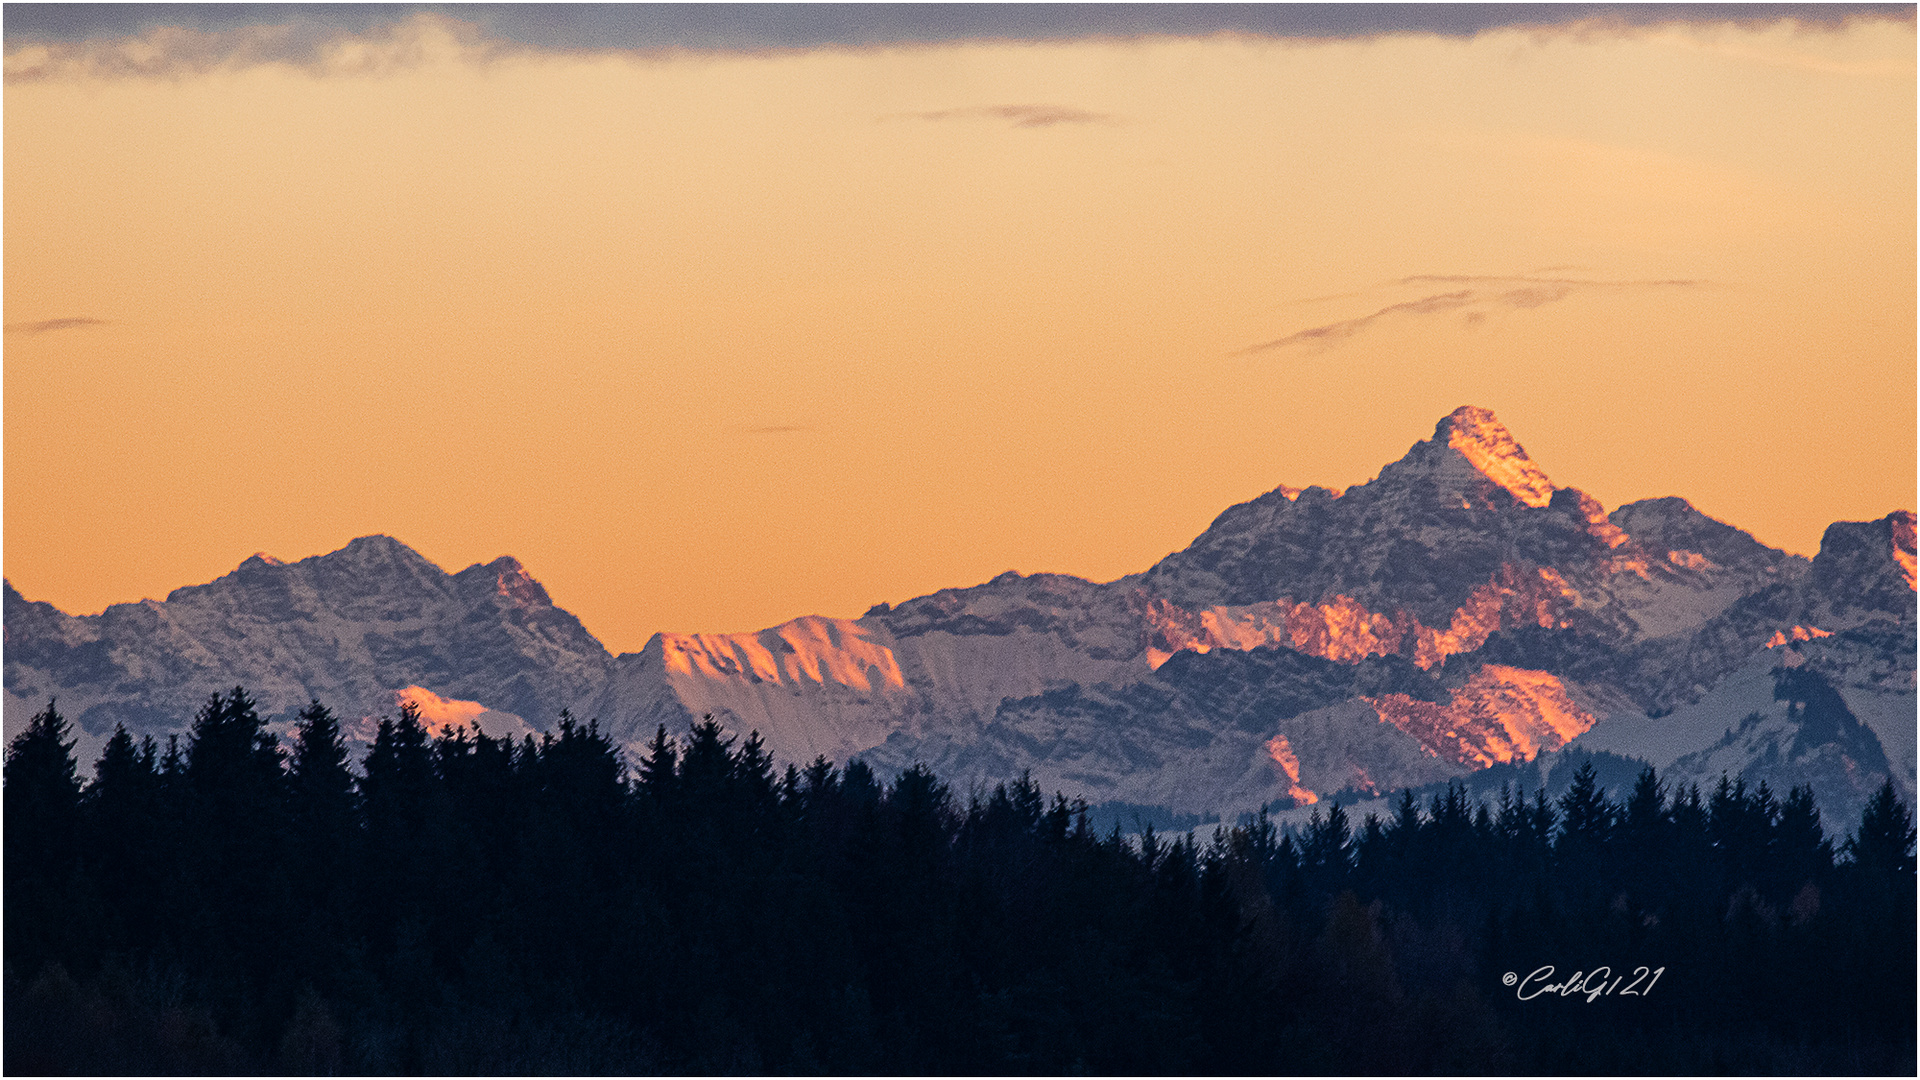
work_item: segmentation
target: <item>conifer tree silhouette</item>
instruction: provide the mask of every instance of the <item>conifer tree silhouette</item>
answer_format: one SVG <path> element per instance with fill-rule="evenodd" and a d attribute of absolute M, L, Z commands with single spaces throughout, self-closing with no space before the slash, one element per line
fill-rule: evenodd
<path fill-rule="evenodd" d="M 639 789 L 656 802 L 663 801 L 668 797 L 676 772 L 678 757 L 677 749 L 672 737 L 668 735 L 665 724 L 658 726 L 639 771 L 638 780 Z"/>
<path fill-rule="evenodd" d="M 70 925 L 71 911 L 80 902 L 81 888 L 76 843 L 79 838 L 81 793 L 68 722 L 50 699 L 46 708 L 32 716 L 27 727 L 6 749 L 3 774 L 5 823 L 4 868 L 6 882 L 5 935 L 8 962 L 31 971 L 77 943 L 79 926 Z"/>
<path fill-rule="evenodd" d="M 213 694 L 194 719 L 185 754 L 181 816 L 181 866 L 192 882 L 191 899 L 179 909 L 203 948 L 261 968 L 273 964 L 287 941 L 277 919 L 288 907 L 285 841 L 287 798 L 282 751 L 275 736 L 266 730 L 252 697 L 238 685 L 226 695 Z"/>
<path fill-rule="evenodd" d="M 298 715 L 288 766 L 288 848 L 290 884 L 297 908 L 312 925 L 326 927 L 331 934 L 344 934 L 360 835 L 356 787 L 341 729 L 331 710 L 314 699 Z M 305 947 L 308 968 L 322 963 L 323 942 L 308 939 L 297 943 Z"/>
<path fill-rule="evenodd" d="M 1795 785 L 1781 804 L 1767 857 L 1769 869 L 1767 876 L 1768 893 L 1778 902 L 1787 902 L 1809 884 L 1817 888 L 1826 883 L 1831 874 L 1834 856 L 1832 843 L 1824 837 L 1819 809 L 1810 785 Z"/>
<path fill-rule="evenodd" d="M 82 851 L 106 910 L 101 930 L 103 947 L 111 950 L 155 943 L 163 918 L 158 906 L 165 858 L 156 746 L 150 736 L 137 748 L 124 725 L 117 724 L 95 766 L 95 776 L 82 797 Z"/>
<path fill-rule="evenodd" d="M 1900 875 L 1911 877 L 1915 872 L 1916 831 L 1911 812 L 1894 790 L 1892 781 L 1888 778 L 1868 801 L 1859 827 L 1844 847 L 1854 865 L 1863 871 L 1893 878 Z"/>
<path fill-rule="evenodd" d="M 383 717 L 377 725 L 375 740 L 365 757 L 359 783 L 365 823 L 364 875 L 366 886 L 361 895 L 362 915 L 371 941 L 380 950 L 390 952 L 401 944 L 397 936 L 403 924 L 423 920 L 437 871 L 428 834 L 436 782 L 429 738 L 414 702 L 403 702 L 398 720 Z"/>
<path fill-rule="evenodd" d="M 660 727 L 628 783 L 620 755 L 598 725 L 563 711 L 555 732 L 518 743 L 459 726 L 431 735 L 414 706 L 383 722 L 355 780 L 338 720 L 316 701 L 299 713 L 287 754 L 240 689 L 208 700 L 183 746 L 113 734 L 81 790 L 65 722 L 50 706 L 7 752 L 7 1065 L 17 1071 L 258 1070 L 592 1072 L 1272 1073 L 1282 1071 L 1507 1072 L 1901 1071 L 1912 1059 L 1913 819 L 1891 784 L 1874 796 L 1836 867 L 1811 790 L 1774 794 L 1730 777 L 1706 799 L 1645 769 L 1617 807 L 1586 768 L 1561 800 L 1504 789 L 1490 805 L 1457 783 L 1353 827 L 1339 805 L 1316 807 L 1305 826 L 1280 829 L 1263 814 L 1212 834 L 1093 835 L 1084 805 L 1019 777 L 959 799 L 924 765 L 884 779 L 862 761 L 777 767 L 755 734 L 737 741 L 709 716 L 676 741 Z M 1667 968 L 1653 997 L 1561 1007 L 1516 1001 L 1497 977 L 1565 959 Z"/>

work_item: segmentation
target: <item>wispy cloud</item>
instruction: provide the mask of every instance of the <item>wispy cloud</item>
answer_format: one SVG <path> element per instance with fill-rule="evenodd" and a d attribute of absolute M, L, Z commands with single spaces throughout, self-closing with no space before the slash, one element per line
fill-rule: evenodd
<path fill-rule="evenodd" d="M 1275 350 L 1304 345 L 1327 347 L 1363 332 L 1381 320 L 1400 315 L 1426 315 L 1458 310 L 1474 302 L 1475 294 L 1470 290 L 1438 294 L 1386 306 L 1368 315 L 1301 330 L 1278 339 L 1248 347 L 1240 352 L 1246 354 Z"/>
<path fill-rule="evenodd" d="M 1042 104 L 1013 104 L 1008 105 L 984 106 L 899 114 L 893 114 L 891 118 L 917 119 L 931 121 L 991 119 L 1008 121 L 1013 127 L 1049 127 L 1062 124 L 1110 123 L 1117 119 L 1112 115 L 1065 106 Z"/>
<path fill-rule="evenodd" d="M 812 432 L 814 428 L 804 425 L 769 425 L 741 429 L 746 434 L 783 434 Z"/>
<path fill-rule="evenodd" d="M 5 325 L 4 329 L 7 334 L 18 334 L 33 335 L 62 330 L 78 329 L 109 324 L 106 320 L 88 317 L 68 317 L 29 322 L 11 323 Z"/>
<path fill-rule="evenodd" d="M 1429 316 L 1457 314 L 1469 325 L 1479 323 L 1494 311 L 1535 309 L 1581 293 L 1611 292 L 1671 288 L 1692 288 L 1708 285 L 1705 281 L 1686 279 L 1635 280 L 1599 280 L 1537 276 L 1455 275 L 1409 275 L 1384 287 L 1462 286 L 1388 304 L 1368 314 L 1301 330 L 1237 351 L 1236 356 L 1288 350 L 1323 351 L 1390 321 Z"/>
<path fill-rule="evenodd" d="M 350 72 L 421 59 L 405 42 L 423 21 L 451 28 L 470 59 L 522 52 L 599 54 L 753 53 L 951 45 L 972 42 L 1047 42 L 1231 36 L 1258 40 L 1321 41 L 1409 34 L 1464 38 L 1501 30 L 1527 29 L 1543 33 L 1626 34 L 1673 24 L 1778 24 L 1836 27 L 1858 19 L 1913 21 L 1911 4 L 1369 4 L 952 4 L 568 4 L 8 4 L 6 8 L 6 68 L 8 81 L 78 76 L 175 77 L 226 67 L 282 63 L 320 73 Z"/>

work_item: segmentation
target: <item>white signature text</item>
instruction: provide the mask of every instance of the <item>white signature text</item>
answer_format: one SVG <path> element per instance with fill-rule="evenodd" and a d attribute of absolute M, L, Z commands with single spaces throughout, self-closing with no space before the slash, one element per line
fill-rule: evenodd
<path fill-rule="evenodd" d="M 1552 982 L 1555 970 L 1553 965 L 1544 965 L 1523 978 L 1514 972 L 1507 972 L 1502 978 L 1503 985 L 1516 988 L 1517 999 L 1524 1001 L 1548 995 L 1561 997 L 1582 996 L 1590 1003 L 1604 996 L 1644 996 L 1650 993 L 1665 970 L 1664 966 L 1650 969 L 1644 966 L 1635 967 L 1630 974 L 1615 975 L 1610 967 L 1602 966 L 1589 971 L 1577 971 L 1571 976 L 1558 982 Z"/>

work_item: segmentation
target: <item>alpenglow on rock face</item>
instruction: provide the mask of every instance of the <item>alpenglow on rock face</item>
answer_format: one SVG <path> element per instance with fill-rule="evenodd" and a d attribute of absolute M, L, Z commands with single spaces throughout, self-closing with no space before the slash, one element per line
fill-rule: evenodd
<path fill-rule="evenodd" d="M 239 684 L 284 718 L 316 696 L 350 718 L 393 711 L 397 695 L 432 696 L 432 715 L 489 729 L 545 728 L 563 707 L 598 719 L 628 748 L 710 713 L 739 734 L 757 730 L 779 760 L 862 757 L 881 769 L 925 762 L 961 785 L 1032 775 L 1043 787 L 1100 802 L 1222 814 L 1356 798 L 1539 759 L 1569 745 L 1643 758 L 1683 778 L 1711 783 L 1722 771 L 1785 785 L 1817 781 L 1824 802 L 1844 808 L 1889 775 L 1911 796 L 1914 770 L 1914 515 L 1903 510 L 1876 522 L 1834 524 L 1814 561 L 1775 550 L 1671 497 L 1606 509 L 1576 488 L 1558 487 L 1488 410 L 1463 406 L 1373 480 L 1342 492 L 1284 487 L 1225 511 L 1193 543 L 1140 573 L 1104 584 L 1062 575 L 1008 575 L 843 619 L 808 616 L 756 633 L 655 636 L 641 652 L 614 657 L 509 557 L 449 575 L 390 537 L 370 537 L 289 566 L 258 555 L 216 582 L 77 618 L 5 591 L 7 731 L 56 695 L 94 746 L 119 722 L 138 732 L 181 731 L 209 692 Z"/>

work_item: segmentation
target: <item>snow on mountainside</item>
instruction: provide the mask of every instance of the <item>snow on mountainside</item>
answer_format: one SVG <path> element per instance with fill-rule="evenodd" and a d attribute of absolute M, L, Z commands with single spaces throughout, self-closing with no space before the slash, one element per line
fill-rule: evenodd
<path fill-rule="evenodd" d="M 1281 488 L 1224 512 L 1191 544 L 1141 573 L 1103 584 L 1063 575 L 1007 575 L 842 619 L 808 616 L 757 633 L 656 635 L 641 652 L 613 657 L 509 558 L 448 575 L 395 540 L 376 536 L 289 566 L 258 556 L 217 582 L 79 619 L 5 591 L 8 731 L 55 694 L 92 739 L 120 721 L 137 730 L 179 730 L 212 690 L 241 683 L 282 716 L 317 696 L 350 717 L 393 710 L 396 692 L 433 697 L 436 717 L 476 717 L 489 728 L 549 724 L 563 705 L 593 717 L 627 748 L 709 713 L 739 734 L 757 729 L 778 760 L 863 757 L 882 769 L 925 761 L 962 786 L 1032 773 L 1043 786 L 1110 802 L 1225 813 L 1376 793 L 1551 754 L 1570 743 L 1639 756 L 1693 775 L 1719 768 L 1787 782 L 1795 770 L 1850 791 L 1890 769 L 1910 792 L 1914 765 L 1914 515 L 1833 525 L 1812 562 L 1770 548 L 1672 497 L 1614 509 L 1553 481 L 1488 410 L 1463 406 L 1371 481 L 1346 490 Z M 1788 652 L 1807 673 L 1774 698 Z"/>
<path fill-rule="evenodd" d="M 712 713 L 738 731 L 758 730 L 776 757 L 805 762 L 820 754 L 839 761 L 881 743 L 896 732 L 917 734 L 990 713 L 1004 700 L 1029 696 L 1066 684 L 1129 678 L 1149 672 L 1141 636 L 1137 597 L 1065 575 L 1005 575 L 971 589 L 947 590 L 849 620 L 805 618 L 752 635 L 656 635 L 634 664 L 622 656 L 623 684 L 600 708 L 617 715 L 626 696 L 654 696 L 664 687 L 693 715 Z"/>
<path fill-rule="evenodd" d="M 1903 567 L 1913 559 L 1913 513 L 1901 510 L 1877 521 L 1834 523 L 1808 571 L 1795 579 L 1754 591 L 1702 626 L 1683 646 L 1657 658 L 1673 673 L 1662 698 L 1679 704 L 1651 715 L 1619 715 L 1577 740 L 1585 748 L 1637 755 L 1673 772 L 1673 779 L 1711 785 L 1723 772 L 1782 789 L 1794 783 L 1812 783 L 1829 807 L 1853 816 L 1882 779 L 1890 776 L 1909 800 L 1916 791 L 1916 596 Z"/>
<path fill-rule="evenodd" d="M 604 682 L 613 659 L 573 616 L 552 605 L 544 589 L 511 557 L 449 575 L 395 539 L 376 535 L 355 540 L 339 551 L 287 565 L 258 554 L 213 583 L 175 590 L 166 600 L 114 605 L 98 616 L 73 617 L 25 600 L 8 584 L 5 591 L 5 669 L 8 732 L 52 697 L 90 740 L 103 738 L 117 722 L 137 731 L 181 731 L 211 692 L 245 685 L 267 713 L 290 714 L 317 697 L 347 719 L 393 710 L 393 691 L 413 685 L 544 725 L 564 704 L 589 698 Z"/>

